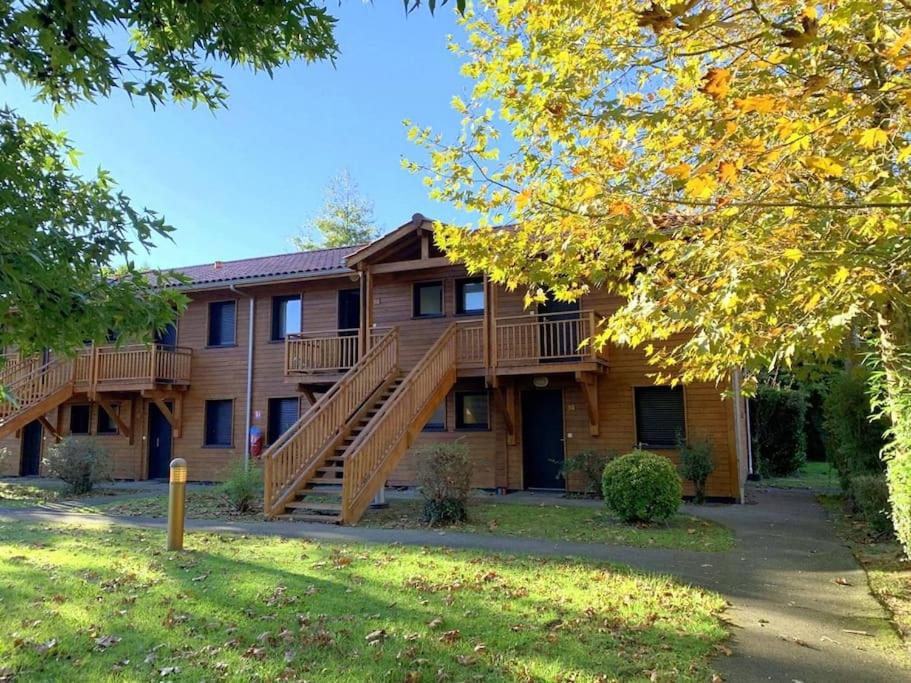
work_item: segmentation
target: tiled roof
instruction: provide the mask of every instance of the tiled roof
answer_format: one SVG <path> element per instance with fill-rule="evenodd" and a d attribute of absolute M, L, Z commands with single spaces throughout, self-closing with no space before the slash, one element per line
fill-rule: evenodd
<path fill-rule="evenodd" d="M 310 275 L 330 271 L 346 270 L 345 257 L 363 245 L 350 246 L 243 259 L 232 261 L 216 261 L 208 264 L 162 269 L 162 271 L 180 273 L 189 278 L 191 287 L 200 285 L 275 278 L 298 275 Z"/>

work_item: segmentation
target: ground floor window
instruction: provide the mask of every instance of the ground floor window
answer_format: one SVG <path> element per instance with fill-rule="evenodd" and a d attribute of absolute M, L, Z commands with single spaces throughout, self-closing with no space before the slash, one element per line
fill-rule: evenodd
<path fill-rule="evenodd" d="M 102 435 L 109 435 L 116 434 L 118 430 L 116 423 L 106 410 L 98 404 L 97 408 L 96 429 L 96 433 Z M 111 404 L 111 409 L 119 415 L 119 404 Z"/>
<path fill-rule="evenodd" d="M 456 428 L 462 430 L 485 430 L 489 428 L 489 400 L 487 391 L 465 391 L 455 393 L 456 409 Z"/>
<path fill-rule="evenodd" d="M 434 432 L 439 432 L 446 431 L 446 399 L 445 396 L 436 408 L 424 427 L 423 431 Z"/>
<path fill-rule="evenodd" d="M 268 404 L 268 416 L 267 439 L 269 444 L 273 443 L 293 425 L 297 420 L 299 416 L 299 399 L 295 397 L 289 398 L 270 398 Z"/>
<path fill-rule="evenodd" d="M 229 399 L 223 400 L 207 400 L 205 404 L 205 446 L 222 447 L 231 447 L 233 431 L 233 401 Z"/>
<path fill-rule="evenodd" d="M 673 448 L 679 438 L 686 438 L 684 396 L 683 387 L 652 386 L 635 388 L 635 401 L 637 442 L 644 447 L 661 448 Z"/>
<path fill-rule="evenodd" d="M 88 404 L 70 405 L 70 417 L 69 430 L 71 434 L 88 434 L 90 429 L 90 407 Z"/>

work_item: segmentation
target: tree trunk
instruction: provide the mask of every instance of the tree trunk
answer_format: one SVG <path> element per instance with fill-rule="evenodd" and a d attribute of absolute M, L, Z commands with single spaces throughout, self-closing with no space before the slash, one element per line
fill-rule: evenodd
<path fill-rule="evenodd" d="M 879 313 L 879 350 L 884 372 L 884 407 L 892 423 L 889 441 L 884 452 L 893 520 L 897 536 L 907 555 L 911 555 L 911 315 L 906 307 L 899 303 L 891 302 Z"/>

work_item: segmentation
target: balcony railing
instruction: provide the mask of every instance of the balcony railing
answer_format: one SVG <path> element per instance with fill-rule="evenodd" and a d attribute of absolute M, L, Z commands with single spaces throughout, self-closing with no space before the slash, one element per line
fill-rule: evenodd
<path fill-rule="evenodd" d="M 492 326 L 492 340 L 485 339 L 485 322 L 477 319 L 457 323 L 455 332 L 458 368 L 464 370 L 544 364 L 573 363 L 606 363 L 606 349 L 600 352 L 587 343 L 602 316 L 593 309 L 567 312 L 531 314 L 497 318 Z M 285 362 L 286 374 L 293 375 L 345 372 L 356 363 L 359 356 L 357 329 L 314 332 L 289 336 L 285 345 Z M 386 330 L 372 329 L 371 338 L 383 334 Z M 407 344 L 407 337 L 401 343 Z"/>
<path fill-rule="evenodd" d="M 163 384 L 190 384 L 192 351 L 188 348 L 156 344 L 148 345 L 137 344 L 120 346 L 99 346 L 88 348 L 77 354 L 74 364 L 74 379 L 77 390 L 102 389 L 114 386 L 128 388 L 132 386 Z"/>

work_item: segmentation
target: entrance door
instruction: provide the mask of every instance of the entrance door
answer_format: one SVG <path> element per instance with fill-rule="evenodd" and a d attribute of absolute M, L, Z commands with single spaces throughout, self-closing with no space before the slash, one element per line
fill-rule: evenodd
<path fill-rule="evenodd" d="M 167 347 L 175 347 L 177 343 L 177 331 L 176 327 L 173 323 L 169 323 L 164 329 L 155 332 L 155 340 L 157 344 Z"/>
<path fill-rule="evenodd" d="M 33 421 L 26 425 L 22 431 L 21 443 L 20 476 L 37 476 L 39 473 L 39 468 L 43 430 L 41 423 L 37 421 Z"/>
<path fill-rule="evenodd" d="M 169 479 L 169 468 L 172 452 L 172 427 L 155 403 L 149 403 L 149 424 L 148 479 Z M 172 404 L 168 401 L 167 407 L 172 410 Z"/>
<path fill-rule="evenodd" d="M 341 335 L 356 335 L 360 324 L 360 290 L 356 288 L 352 289 L 339 290 L 338 295 L 338 326 Z"/>
<path fill-rule="evenodd" d="M 562 302 L 549 299 L 546 303 L 538 305 L 539 321 L 539 333 L 540 351 L 539 356 L 542 362 L 565 362 L 579 359 L 578 348 L 582 338 L 580 334 L 580 309 L 579 302 Z"/>
<path fill-rule="evenodd" d="M 559 473 L 564 460 L 563 407 L 562 394 L 561 390 L 541 390 L 522 392 L 522 435 L 524 482 L 525 488 L 564 489 L 566 484 Z"/>

